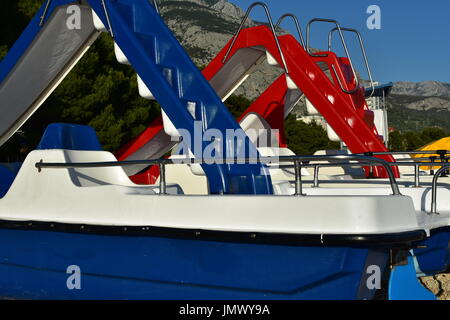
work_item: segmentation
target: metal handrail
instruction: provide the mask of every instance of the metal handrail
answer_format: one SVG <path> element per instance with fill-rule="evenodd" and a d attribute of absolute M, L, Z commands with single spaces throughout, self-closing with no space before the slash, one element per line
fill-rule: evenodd
<path fill-rule="evenodd" d="M 102 6 L 104 11 L 108 26 L 111 37 L 114 39 L 114 33 L 112 27 L 111 22 L 108 11 L 106 5 L 105 0 L 101 0 Z"/>
<path fill-rule="evenodd" d="M 242 164 L 259 162 L 265 164 L 269 164 L 285 162 L 293 162 L 296 169 L 296 195 L 302 195 L 302 180 L 301 169 L 305 162 L 318 161 L 336 161 L 345 160 L 362 162 L 365 166 L 369 163 L 383 166 L 388 174 L 392 190 L 394 195 L 401 195 L 394 173 L 390 165 L 387 161 L 381 159 L 355 155 L 330 155 L 328 156 L 285 156 L 277 158 L 273 157 L 266 157 L 242 159 L 219 159 L 225 163 L 233 163 Z M 146 160 L 107 162 L 75 163 L 44 163 L 42 160 L 34 165 L 40 173 L 44 168 L 63 169 L 111 167 L 119 167 L 139 165 L 157 165 L 161 168 L 160 189 L 160 194 L 166 194 L 165 171 L 165 165 L 174 164 L 211 164 L 211 161 L 187 158 L 185 159 L 168 159 Z"/>
<path fill-rule="evenodd" d="M 435 159 L 438 157 L 428 156 L 430 157 L 412 158 L 396 159 L 396 162 L 415 162 L 428 161 L 434 159 Z M 438 158 L 440 160 L 450 160 L 450 157 L 445 157 L 443 158 Z"/>
<path fill-rule="evenodd" d="M 287 18 L 292 18 L 295 24 L 299 37 L 299 39 L 303 48 L 305 48 L 305 43 L 301 27 L 297 16 L 293 14 L 289 13 L 287 13 L 280 17 L 278 21 L 275 26 L 275 30 L 279 30 L 278 29 L 283 21 Z"/>
<path fill-rule="evenodd" d="M 157 0 L 152 0 L 152 1 L 157 13 L 159 14 L 160 12 L 159 6 Z"/>
<path fill-rule="evenodd" d="M 256 6 L 260 6 L 264 9 L 270 26 L 281 58 L 286 75 L 289 75 L 289 72 L 285 58 L 285 57 L 281 48 L 273 22 L 268 6 L 262 2 L 254 2 L 248 9 L 242 21 L 238 30 L 233 37 L 233 39 L 222 62 L 224 65 L 228 59 L 232 49 L 234 46 L 245 24 L 248 19 L 251 12 Z"/>
<path fill-rule="evenodd" d="M 40 18 L 39 26 L 42 27 L 44 23 L 46 17 L 52 0 L 47 0 L 47 2 L 42 15 Z"/>
<path fill-rule="evenodd" d="M 437 185 L 438 181 L 441 176 L 441 174 L 450 169 L 450 164 L 448 164 L 439 169 L 434 176 L 432 184 L 432 199 L 431 210 L 430 214 L 439 214 L 437 211 Z"/>
<path fill-rule="evenodd" d="M 361 34 L 358 30 L 351 28 L 341 28 L 342 32 L 343 31 L 354 33 L 357 35 L 362 53 L 369 78 L 371 85 L 372 91 L 369 97 L 372 97 L 375 92 L 375 87 L 374 83 L 370 66 L 368 60 L 363 39 Z M 332 46 L 333 34 L 339 29 L 335 28 L 329 32 L 329 37 L 328 50 L 332 52 Z"/>
<path fill-rule="evenodd" d="M 433 162 L 413 163 L 407 163 L 389 162 L 391 167 L 415 167 L 415 173 L 414 188 L 421 188 L 420 179 L 420 166 L 427 166 L 432 165 L 436 167 L 444 167 L 448 165 L 444 163 L 438 164 Z M 370 165 L 370 163 L 359 162 L 358 164 L 352 163 L 336 163 L 332 164 L 328 163 L 312 164 L 304 164 L 303 167 L 314 168 L 314 179 L 313 186 L 318 188 L 319 169 L 323 167 L 338 167 L 361 165 Z M 283 166 L 283 168 L 288 168 L 287 166 Z"/>
<path fill-rule="evenodd" d="M 338 81 L 340 87 L 343 92 L 348 94 L 352 94 L 358 91 L 359 87 L 359 80 L 351 58 L 349 52 L 340 24 L 335 20 L 329 19 L 315 18 L 310 20 L 307 26 L 307 52 L 310 56 L 315 57 L 327 57 L 329 54 L 316 54 L 312 53 L 312 49 L 310 45 L 311 41 L 310 30 L 311 32 L 311 25 L 315 22 L 322 22 L 331 23 L 335 24 L 340 36 L 341 41 L 348 60 L 350 64 L 355 80 L 355 88 L 352 90 L 346 90 L 343 86 L 342 82 L 338 75 L 334 64 L 332 65 L 332 69 Z"/>
<path fill-rule="evenodd" d="M 441 163 L 450 161 L 450 157 L 446 157 L 446 155 L 450 155 L 450 150 L 436 150 L 434 151 L 413 151 L 391 152 L 371 152 L 361 153 L 360 155 L 370 156 L 391 155 L 391 156 L 398 155 L 432 155 L 426 159 L 425 157 L 421 158 L 401 159 L 396 160 L 399 161 L 411 161 L 414 163 L 420 163 L 420 166 L 427 166 L 421 161 L 424 159 L 432 161 L 430 173 L 434 176 L 434 169 L 437 165 L 436 164 L 436 160 L 440 161 Z M 437 154 L 439 156 L 433 156 Z"/>
<path fill-rule="evenodd" d="M 450 154 L 450 150 L 435 150 L 433 151 L 396 151 L 392 152 L 388 151 L 384 152 L 373 152 L 359 153 L 358 155 L 372 156 L 377 155 L 406 155 L 425 154 L 438 154 L 442 153 L 446 154 Z"/>

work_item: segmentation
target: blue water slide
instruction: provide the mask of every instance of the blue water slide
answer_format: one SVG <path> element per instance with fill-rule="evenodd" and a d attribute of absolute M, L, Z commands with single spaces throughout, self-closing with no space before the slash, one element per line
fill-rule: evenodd
<path fill-rule="evenodd" d="M 235 137 L 227 138 L 227 130 L 241 130 L 239 125 L 166 25 L 151 2 L 146 0 L 110 0 L 106 1 L 88 0 L 88 2 L 111 33 L 115 41 L 129 61 L 162 106 L 165 112 L 178 130 L 183 129 L 188 131 L 192 138 L 196 136 L 196 123 L 201 123 L 202 133 L 209 129 L 213 129 L 220 132 L 222 139 L 214 141 L 222 146 L 222 158 L 231 158 L 239 154 L 259 155 L 254 146 L 248 138 L 241 144 L 235 143 Z M 207 176 L 211 193 L 218 194 L 273 194 L 271 179 L 264 165 L 259 164 L 214 164 L 202 166 Z M 191 150 L 194 155 L 203 155 L 204 150 L 210 145 L 212 141 L 202 141 L 196 149 L 195 144 Z M 188 110 L 188 105 L 195 105 L 195 113 Z M 245 153 L 239 152 L 238 148 L 246 149 Z"/>

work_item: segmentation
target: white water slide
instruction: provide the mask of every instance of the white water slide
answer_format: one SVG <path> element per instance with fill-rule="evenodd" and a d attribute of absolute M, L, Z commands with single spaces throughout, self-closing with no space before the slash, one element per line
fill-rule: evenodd
<path fill-rule="evenodd" d="M 100 33 L 94 27 L 91 8 L 84 6 L 78 6 L 81 10 L 81 29 L 72 29 L 67 26 L 68 17 L 67 6 L 63 6 L 56 9 L 53 13 L 37 32 L 31 27 L 25 31 L 24 35 L 0 65 L 0 110 L 1 114 L 0 121 L 0 145 L 4 144 L 28 119 L 43 103 L 76 64 Z"/>

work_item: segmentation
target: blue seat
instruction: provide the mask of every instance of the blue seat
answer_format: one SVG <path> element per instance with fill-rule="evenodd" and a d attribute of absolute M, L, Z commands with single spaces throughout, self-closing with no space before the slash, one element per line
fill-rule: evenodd
<path fill-rule="evenodd" d="M 6 195 L 12 184 L 16 176 L 16 173 L 15 173 L 8 168 L 8 167 L 4 165 L 0 165 L 0 198 L 2 198 Z"/>
<path fill-rule="evenodd" d="M 89 126 L 72 124 L 58 123 L 50 124 L 45 131 L 43 136 L 36 150 L 66 149 L 64 150 L 94 151 L 102 151 L 103 149 L 93 128 Z"/>
<path fill-rule="evenodd" d="M 51 124 L 47 127 L 39 144 L 36 150 L 66 149 L 64 150 L 94 151 L 102 151 L 103 149 L 99 141 L 95 131 L 92 127 L 83 125 L 68 124 L 62 123 L 54 123 L 56 124 Z M 4 197 L 10 188 L 22 164 L 20 163 L 11 163 L 9 164 L 0 164 L 0 198 Z"/>

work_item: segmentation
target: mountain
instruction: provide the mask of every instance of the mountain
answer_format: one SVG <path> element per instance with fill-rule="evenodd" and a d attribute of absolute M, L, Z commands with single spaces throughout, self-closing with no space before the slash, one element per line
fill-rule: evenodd
<path fill-rule="evenodd" d="M 388 116 L 390 125 L 396 129 L 402 131 L 418 131 L 428 127 L 438 127 L 446 131 L 450 131 L 450 99 L 437 97 L 422 97 L 402 95 L 392 95 L 387 98 Z"/>
<path fill-rule="evenodd" d="M 434 81 L 427 81 L 418 83 L 410 82 L 399 82 L 395 83 L 392 90 L 392 94 L 399 95 L 416 96 L 425 97 L 437 97 L 450 98 L 450 84 Z"/>
<path fill-rule="evenodd" d="M 420 130 L 426 127 L 440 127 L 446 131 L 450 131 L 450 84 L 435 81 L 417 82 L 399 82 L 395 83 L 390 96 L 386 100 L 389 112 L 389 119 L 390 125 L 399 130 L 404 131 L 415 131 Z"/>

